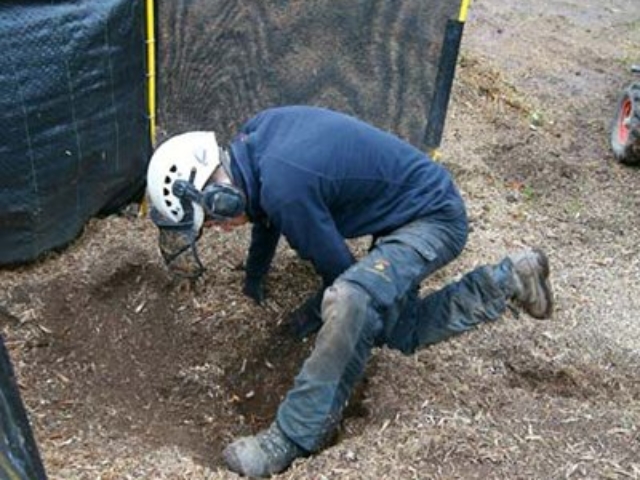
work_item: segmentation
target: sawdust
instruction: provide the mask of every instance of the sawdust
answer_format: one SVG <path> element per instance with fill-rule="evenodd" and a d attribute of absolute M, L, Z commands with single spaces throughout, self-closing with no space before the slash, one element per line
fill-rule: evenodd
<path fill-rule="evenodd" d="M 639 14 L 633 0 L 616 0 L 606 7 L 595 1 L 485 2 L 474 4 L 467 28 L 443 146 L 443 162 L 453 171 L 468 202 L 473 229 L 463 256 L 423 285 L 426 292 L 481 263 L 490 262 L 523 245 L 541 245 L 549 252 L 558 305 L 553 321 L 543 322 L 511 316 L 408 358 L 386 349 L 376 350 L 365 379 L 351 403 L 335 444 L 318 455 L 295 463 L 282 479 L 466 478 L 640 478 L 640 328 L 638 322 L 640 173 L 614 163 L 605 139 L 617 92 L 626 84 L 625 63 L 640 43 Z M 237 478 L 225 470 L 219 453 L 232 438 L 254 432 L 270 421 L 313 342 L 294 342 L 280 330 L 285 316 L 318 286 L 312 269 L 281 244 L 268 285 L 269 301 L 260 308 L 241 294 L 242 266 L 249 236 L 247 228 L 225 235 L 212 232 L 203 239 L 202 260 L 209 268 L 200 284 L 174 284 L 161 266 L 154 229 L 148 221 L 124 215 L 89 222 L 83 235 L 68 249 L 32 265 L 0 272 L 0 328 L 7 342 L 47 470 L 52 479 L 216 479 Z M 365 243 L 353 242 L 354 251 L 362 253 Z"/>

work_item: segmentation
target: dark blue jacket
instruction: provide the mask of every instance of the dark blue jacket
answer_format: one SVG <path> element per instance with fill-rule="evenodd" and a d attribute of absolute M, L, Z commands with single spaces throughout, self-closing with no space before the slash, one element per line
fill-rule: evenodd
<path fill-rule="evenodd" d="M 434 162 L 418 149 L 392 135 L 347 115 L 316 107 L 292 106 L 265 110 L 247 122 L 231 145 L 232 173 L 235 183 L 243 189 L 248 199 L 247 213 L 253 224 L 251 244 L 247 261 L 247 276 L 262 276 L 268 271 L 281 233 L 303 259 L 311 261 L 327 287 L 355 261 L 344 239 L 368 235 L 381 236 L 415 219 L 431 215 L 456 216 L 465 208 L 450 175 L 444 167 Z"/>

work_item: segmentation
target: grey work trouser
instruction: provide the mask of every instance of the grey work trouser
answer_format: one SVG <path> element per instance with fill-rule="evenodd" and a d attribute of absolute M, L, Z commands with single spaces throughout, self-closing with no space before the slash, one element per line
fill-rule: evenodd
<path fill-rule="evenodd" d="M 465 275 L 460 281 L 452 283 L 422 299 L 418 298 L 418 289 L 421 281 L 459 255 L 466 242 L 468 229 L 466 215 L 462 214 L 455 218 L 426 218 L 415 221 L 378 240 L 368 255 L 344 272 L 325 293 L 322 306 L 323 325 L 318 334 L 314 349 L 297 376 L 294 384 L 279 408 L 276 420 L 286 435 L 303 449 L 310 452 L 319 450 L 340 421 L 343 409 L 357 381 L 361 378 L 373 347 L 383 344 L 410 354 L 422 346 L 433 344 L 470 329 L 479 323 L 496 319 L 506 310 L 507 290 L 503 284 L 508 275 L 507 265 L 481 267 Z"/>

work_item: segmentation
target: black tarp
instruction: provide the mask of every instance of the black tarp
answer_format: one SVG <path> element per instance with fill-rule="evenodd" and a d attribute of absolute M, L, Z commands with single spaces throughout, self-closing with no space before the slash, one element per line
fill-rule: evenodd
<path fill-rule="evenodd" d="M 112 212 L 143 192 L 146 169 L 150 148 L 148 117 L 146 113 L 146 90 L 144 0 L 76 0 L 72 1 L 1 1 L 0 6 L 0 182 L 0 265 L 16 264 L 35 259 L 48 250 L 66 245 L 78 235 L 87 221 L 94 215 Z"/>
<path fill-rule="evenodd" d="M 0 334 L 0 479 L 21 480 L 41 480 L 46 478 L 44 470 L 25 409 L 21 399 L 8 352 L 5 347 L 3 339 Z"/>

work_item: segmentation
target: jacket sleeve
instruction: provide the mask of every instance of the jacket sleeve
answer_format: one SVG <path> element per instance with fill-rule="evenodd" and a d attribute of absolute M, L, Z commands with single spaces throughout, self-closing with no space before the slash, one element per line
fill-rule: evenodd
<path fill-rule="evenodd" d="M 273 225 L 265 222 L 257 222 L 252 225 L 251 240 L 245 269 L 247 277 L 256 277 L 260 278 L 267 274 L 276 251 L 280 235 L 280 231 Z"/>
<path fill-rule="evenodd" d="M 306 199 L 303 201 L 291 202 L 280 207 L 271 218 L 278 226 L 290 245 L 302 259 L 311 261 L 316 271 L 322 278 L 324 287 L 331 285 L 336 278 L 353 264 L 355 260 L 344 239 L 338 230 L 328 209 L 321 201 Z"/>

